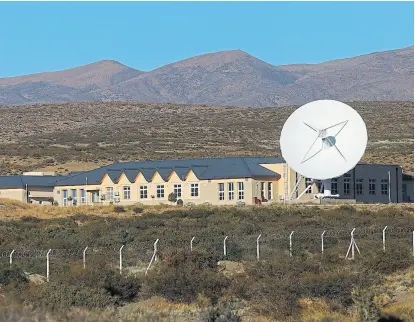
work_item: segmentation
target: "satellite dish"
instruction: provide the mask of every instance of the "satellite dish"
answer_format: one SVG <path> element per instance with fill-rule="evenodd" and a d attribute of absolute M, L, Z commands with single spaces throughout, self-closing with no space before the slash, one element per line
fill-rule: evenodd
<path fill-rule="evenodd" d="M 280 148 L 283 157 L 290 167 L 303 176 L 316 180 L 322 180 L 324 187 L 324 196 L 331 196 L 331 179 L 336 178 L 353 169 L 363 156 L 366 148 L 368 136 L 366 126 L 362 118 L 353 108 L 341 102 L 332 100 L 318 100 L 306 104 L 297 109 L 289 116 L 282 129 L 280 139 Z"/>

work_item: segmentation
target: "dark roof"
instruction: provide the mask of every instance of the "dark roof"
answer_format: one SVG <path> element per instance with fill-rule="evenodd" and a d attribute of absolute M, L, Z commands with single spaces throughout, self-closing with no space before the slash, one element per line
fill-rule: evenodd
<path fill-rule="evenodd" d="M 403 173 L 402 176 L 402 180 L 408 180 L 413 181 L 414 179 L 414 177 L 413 173 Z"/>
<path fill-rule="evenodd" d="M 123 171 L 130 181 L 134 181 L 138 174 L 141 173 L 147 181 L 150 181 L 156 170 L 165 181 L 174 170 L 182 180 L 188 174 L 189 170 L 193 171 L 197 178 L 201 180 L 218 179 L 249 178 L 258 177 L 275 177 L 280 178 L 280 174 L 259 165 L 262 164 L 274 164 L 283 162 L 282 158 L 262 157 L 230 157 L 228 158 L 209 158 L 178 160 L 166 160 L 118 163 L 102 167 L 94 170 L 88 171 L 78 174 L 68 176 L 57 181 L 56 186 L 80 185 L 85 184 L 87 179 L 88 184 L 99 184 L 105 174 L 108 174 L 113 181 L 117 181 Z"/>
<path fill-rule="evenodd" d="M 10 189 L 17 188 L 25 188 L 26 184 L 29 187 L 54 187 L 56 180 L 66 178 L 66 176 L 39 176 L 21 175 L 18 176 L 0 176 L 0 188 Z"/>
<path fill-rule="evenodd" d="M 364 162 L 358 162 L 357 165 L 367 165 L 371 166 L 388 167 L 401 167 L 397 164 L 379 164 Z"/>

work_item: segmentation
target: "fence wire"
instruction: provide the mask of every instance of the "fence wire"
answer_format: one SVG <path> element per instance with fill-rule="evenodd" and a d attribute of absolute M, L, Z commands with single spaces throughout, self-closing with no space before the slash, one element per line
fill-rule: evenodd
<path fill-rule="evenodd" d="M 314 230 L 284 231 L 277 231 L 271 234 L 263 235 L 258 239 L 260 233 L 243 236 L 229 234 L 224 244 L 224 236 L 195 236 L 192 246 L 193 250 L 199 249 L 224 255 L 224 246 L 226 247 L 227 257 L 231 257 L 246 260 L 254 260 L 257 255 L 257 248 L 259 243 L 261 257 L 266 258 L 277 252 L 288 252 L 290 236 L 292 232 L 291 238 L 293 249 L 305 251 L 312 253 L 321 252 L 322 234 L 324 239 L 324 249 L 329 250 L 338 247 L 346 248 L 351 237 L 351 230 L 312 229 Z M 81 248 L 49 248 L 23 247 L 0 249 L 0 258 L 12 256 L 13 260 L 23 258 L 45 258 L 50 249 L 49 258 L 54 259 L 82 259 L 85 251 L 85 256 L 102 255 L 115 259 L 119 256 L 121 246 L 117 247 L 112 246 L 100 247 L 92 245 L 86 245 Z M 153 253 L 153 242 L 137 242 L 123 246 L 122 255 L 127 263 L 137 261 L 148 262 Z M 354 237 L 356 241 L 367 245 L 376 243 L 376 247 L 382 247 L 383 241 L 383 228 L 355 228 Z M 398 241 L 410 244 L 413 236 L 413 231 L 411 227 L 396 227 L 390 226 L 385 231 L 386 244 Z M 190 249 L 190 241 L 164 239 L 161 238 L 157 246 L 159 252 L 168 249 Z"/>

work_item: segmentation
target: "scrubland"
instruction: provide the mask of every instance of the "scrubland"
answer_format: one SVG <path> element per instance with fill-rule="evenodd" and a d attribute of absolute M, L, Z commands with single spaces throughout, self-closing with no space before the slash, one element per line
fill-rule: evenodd
<path fill-rule="evenodd" d="M 407 321 L 413 320 L 413 257 L 412 249 L 413 205 L 359 207 L 353 206 L 309 207 L 305 206 L 231 207 L 202 206 L 185 208 L 168 206 L 148 207 L 137 205 L 129 207 L 60 207 L 28 205 L 3 200 L 0 204 L 0 249 L 2 256 L 0 260 L 0 320 L 12 315 L 18 321 L 31 321 L 34 316 L 47 321 L 311 321 L 375 321 L 382 316 L 392 315 Z M 362 255 L 356 252 L 354 260 L 344 259 L 350 240 L 350 230 L 356 226 L 356 240 Z M 145 275 L 145 271 L 152 256 L 153 242 L 159 239 L 157 260 Z M 45 253 L 51 248 L 50 282 L 44 280 L 46 260 Z M 320 250 L 320 233 L 327 229 L 324 254 Z M 382 248 L 382 228 L 388 225 L 385 253 Z M 288 235 L 294 230 L 292 257 L 289 256 Z M 256 260 L 256 239 L 261 233 L 260 260 Z M 125 245 L 123 252 L 123 271 L 119 271 L 119 247 Z M 11 249 L 16 249 L 16 257 L 10 266 L 8 254 Z M 82 267 L 82 251 L 87 245 L 86 268 Z M 223 253 L 223 236 L 228 236 L 226 258 Z M 191 236 L 195 236 L 192 252 L 189 246 Z"/>

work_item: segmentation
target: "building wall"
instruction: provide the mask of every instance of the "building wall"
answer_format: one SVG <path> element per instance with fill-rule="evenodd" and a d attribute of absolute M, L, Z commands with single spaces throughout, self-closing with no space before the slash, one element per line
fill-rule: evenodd
<path fill-rule="evenodd" d="M 140 174 L 138 176 L 132 184 L 123 173 L 115 184 L 108 175 L 105 175 L 101 183 L 97 185 L 88 185 L 86 203 L 107 205 L 111 203 L 123 205 L 130 205 L 140 203 L 146 205 L 165 204 L 169 204 L 168 195 L 174 191 L 174 185 L 180 184 L 182 196 L 178 198 L 183 200 L 184 203 L 189 203 L 200 204 L 207 203 L 219 205 L 235 205 L 239 201 L 249 204 L 254 204 L 254 187 L 256 187 L 256 183 L 265 182 L 268 189 L 268 182 L 271 182 L 271 201 L 275 200 L 277 194 L 277 190 L 275 184 L 277 178 L 263 178 L 256 180 L 251 178 L 231 179 L 198 180 L 194 173 L 190 172 L 183 182 L 174 172 L 170 177 L 166 183 L 157 172 L 149 182 Z M 65 189 L 69 197 L 72 195 L 72 190 L 76 190 L 77 205 L 81 204 L 81 189 L 86 189 L 85 185 L 79 186 L 55 186 L 53 193 L 53 197 L 61 206 L 65 204 L 63 198 Z M 140 186 L 147 186 L 147 199 L 141 199 L 140 197 Z M 158 198 L 157 193 L 157 185 L 164 185 L 164 198 Z M 198 196 L 191 196 L 191 184 L 198 184 Z M 224 187 L 224 200 L 219 200 L 219 185 L 221 182 Z M 130 187 L 130 199 L 124 199 L 124 187 Z M 93 203 L 92 194 L 93 190 L 99 193 L 99 197 L 98 201 Z M 239 200 L 239 183 L 243 183 L 243 198 Z M 107 188 L 112 188 L 114 198 L 109 199 L 107 193 Z M 230 183 L 233 183 L 233 199 L 230 199 Z M 119 195 L 119 202 L 115 202 L 117 198 L 116 191 Z M 67 205 L 71 205 L 74 201 L 67 201 Z M 105 200 L 100 199 L 105 195 Z"/>
<path fill-rule="evenodd" d="M 340 199 L 355 199 L 359 202 L 378 203 L 389 203 L 389 193 L 382 193 L 382 184 L 381 180 L 388 180 L 388 173 L 390 170 L 390 197 L 392 203 L 403 202 L 402 179 L 402 170 L 399 166 L 391 165 L 369 164 L 358 164 L 357 166 L 346 174 L 338 178 L 332 179 L 334 189 L 337 180 L 337 192 L 340 196 Z M 284 182 L 283 175 L 284 173 L 283 164 L 278 164 L 274 165 L 266 165 L 268 168 L 281 174 L 282 178 L 278 181 L 277 186 L 279 194 L 279 201 L 284 194 Z M 288 178 L 288 200 L 297 182 L 297 174 L 293 169 L 288 168 L 287 178 Z M 314 199 L 314 195 L 319 192 L 319 182 L 315 182 L 312 186 L 311 191 L 304 194 L 299 200 L 303 201 Z M 296 199 L 307 187 L 307 179 L 303 178 L 298 188 L 297 192 L 293 195 L 292 199 Z M 362 180 L 363 186 L 362 194 L 358 194 L 356 187 L 356 180 Z M 374 191 L 369 191 L 369 179 L 375 179 L 374 186 Z M 413 181 L 408 183 L 408 195 L 413 194 Z M 349 181 L 349 194 L 345 189 L 345 185 L 347 178 Z M 349 178 L 345 177 L 348 173 Z M 388 186 L 389 189 L 389 181 Z"/>
<path fill-rule="evenodd" d="M 26 202 L 25 194 L 25 190 L 21 188 L 18 188 L 14 189 L 0 189 L 0 198 L 4 198 L 16 200 L 24 202 Z"/>
<path fill-rule="evenodd" d="M 268 203 L 273 202 L 283 202 L 284 198 L 288 200 L 296 184 L 297 174 L 293 169 L 287 167 L 287 173 L 284 173 L 284 164 L 267 164 L 263 166 L 280 174 L 282 178 L 278 180 L 274 177 L 264 178 L 251 178 L 229 179 L 199 180 L 191 171 L 183 181 L 174 172 L 168 179 L 166 183 L 157 172 L 148 182 L 140 173 L 132 184 L 123 173 L 115 184 L 109 176 L 105 175 L 101 183 L 96 185 L 88 185 L 85 203 L 91 204 L 113 204 L 128 205 L 139 203 L 147 205 L 153 205 L 162 203 L 169 204 L 168 196 L 173 190 L 175 184 L 180 184 L 182 189 L 182 196 L 178 198 L 186 203 L 191 202 L 195 204 L 209 203 L 219 205 L 235 205 L 238 201 L 242 201 L 248 205 L 255 204 L 255 198 L 261 201 L 261 183 L 264 182 L 264 196 Z M 333 183 L 337 181 L 337 191 L 341 199 L 355 199 L 359 202 L 384 203 L 389 203 L 389 194 L 382 193 L 381 180 L 388 180 L 388 170 L 391 174 L 390 187 L 390 194 L 391 202 L 403 202 L 402 181 L 402 171 L 400 167 L 390 165 L 358 164 L 355 169 L 348 172 L 349 178 L 349 194 L 345 190 L 345 176 L 334 179 Z M 68 196 L 72 194 L 72 188 L 76 191 L 77 204 L 81 204 L 81 189 L 85 189 L 84 185 L 78 186 L 68 186 L 64 187 L 58 186 L 53 189 L 53 197 L 59 204 L 63 206 L 63 190 L 68 190 Z M 318 184 L 314 182 L 310 192 L 303 194 L 301 201 L 314 199 L 314 194 L 318 194 Z M 303 178 L 297 192 L 293 196 L 294 200 L 306 189 L 307 179 Z M 101 196 L 107 196 L 107 188 L 113 188 L 114 200 L 101 199 Z M 147 199 L 140 199 L 140 186 L 147 186 Z M 191 184 L 198 184 L 199 196 L 191 196 Z M 157 185 L 164 185 L 164 197 L 157 198 Z M 219 200 L 219 183 L 224 184 L 224 200 Z M 243 199 L 239 200 L 238 182 L 243 183 Z M 362 194 L 358 194 L 356 184 L 358 179 L 362 179 Z M 124 199 L 124 187 L 130 187 L 130 199 Z M 233 183 L 233 199 L 229 199 L 229 183 Z M 375 179 L 373 192 L 369 188 L 369 179 Z M 92 192 L 98 193 L 97 199 L 93 203 Z M 284 187 L 285 175 L 288 182 L 286 194 Z M 271 188 L 271 199 L 268 198 L 269 184 Z M 119 195 L 119 202 L 116 202 L 116 191 Z"/>
<path fill-rule="evenodd" d="M 275 189 L 276 193 L 274 201 L 279 202 L 283 202 L 285 198 L 285 200 L 289 200 L 291 196 L 295 186 L 298 179 L 297 173 L 292 169 L 287 166 L 286 168 L 286 172 L 285 174 L 283 162 L 278 164 L 265 164 L 261 165 L 268 169 L 276 172 L 281 175 L 281 179 L 275 183 Z M 314 198 L 314 194 L 318 193 L 318 188 L 316 184 L 313 184 L 308 192 L 301 196 L 301 200 L 308 200 Z M 303 178 L 297 190 L 293 195 L 292 198 L 295 199 L 304 191 L 308 185 L 306 178 Z M 289 181 L 288 182 L 287 187 L 287 191 L 285 191 L 285 180 Z M 284 178 L 286 174 L 287 179 Z"/>
<path fill-rule="evenodd" d="M 340 199 L 354 199 L 358 202 L 371 203 L 389 203 L 389 186 L 390 188 L 390 198 L 392 203 L 402 202 L 402 169 L 399 167 L 391 165 L 365 164 L 358 164 L 357 166 L 346 174 L 331 181 L 337 181 L 337 190 L 340 196 Z M 346 175 L 349 175 L 350 186 L 350 193 L 347 193 L 345 185 Z M 387 189 L 382 189 L 382 180 L 385 180 Z M 372 182 L 374 189 L 370 189 L 370 180 L 376 180 Z M 359 189 L 359 180 L 362 180 L 362 190 Z M 390 185 L 388 173 L 390 170 Z"/>
<path fill-rule="evenodd" d="M 413 176 L 412 178 L 407 177 L 402 181 L 403 183 L 403 202 L 414 202 L 414 180 Z"/>
<path fill-rule="evenodd" d="M 29 201 L 32 203 L 46 205 L 50 205 L 51 203 L 48 198 L 54 197 L 53 187 L 28 187 L 28 189 Z"/>

